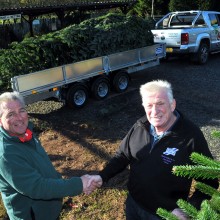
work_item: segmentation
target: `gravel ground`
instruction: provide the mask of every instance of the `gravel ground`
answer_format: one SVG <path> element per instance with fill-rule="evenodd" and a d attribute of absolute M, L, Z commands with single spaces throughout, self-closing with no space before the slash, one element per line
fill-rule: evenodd
<path fill-rule="evenodd" d="M 206 65 L 196 65 L 189 62 L 188 59 L 182 58 L 177 59 L 173 58 L 167 61 L 162 62 L 159 66 L 132 74 L 132 80 L 129 89 L 126 93 L 118 95 L 111 94 L 110 97 L 102 101 L 97 101 L 91 100 L 82 110 L 71 110 L 63 106 L 63 103 L 47 101 L 36 103 L 28 106 L 28 109 L 31 114 L 32 119 L 40 118 L 43 121 L 47 121 L 53 128 L 57 127 L 56 123 L 60 123 L 58 119 L 61 117 L 62 122 L 67 124 L 71 121 L 76 124 L 90 121 L 104 129 L 107 119 L 109 127 L 103 131 L 99 130 L 99 134 L 102 138 L 121 139 L 136 120 L 138 118 L 144 114 L 140 99 L 139 90 L 140 85 L 153 79 L 166 79 L 172 83 L 177 104 L 177 108 L 183 113 L 193 120 L 202 130 L 208 142 L 214 157 L 219 160 L 220 156 L 219 150 L 220 144 L 220 139 L 211 137 L 211 133 L 216 130 L 220 131 L 220 104 L 219 100 L 220 96 L 220 92 L 219 88 L 220 84 L 219 63 L 219 54 L 215 54 L 210 57 L 210 59 Z M 109 114 L 107 116 L 102 112 L 106 112 L 106 107 Z M 114 107 L 116 103 L 117 108 Z"/>

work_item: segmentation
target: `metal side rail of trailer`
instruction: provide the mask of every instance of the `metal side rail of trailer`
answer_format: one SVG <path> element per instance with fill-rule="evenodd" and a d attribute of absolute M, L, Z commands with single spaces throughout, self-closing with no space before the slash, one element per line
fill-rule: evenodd
<path fill-rule="evenodd" d="M 111 87 L 117 92 L 122 92 L 127 89 L 129 82 L 129 74 L 154 66 L 159 65 L 160 59 L 166 57 L 166 48 L 165 44 L 154 44 L 154 45 L 136 49 L 121 52 L 77 62 L 32 73 L 16 76 L 11 79 L 12 90 L 20 92 L 23 96 L 27 104 L 43 100 L 54 97 L 61 101 L 65 101 L 71 107 L 82 107 L 87 101 L 89 90 L 96 99 L 104 99 L 108 94 Z"/>

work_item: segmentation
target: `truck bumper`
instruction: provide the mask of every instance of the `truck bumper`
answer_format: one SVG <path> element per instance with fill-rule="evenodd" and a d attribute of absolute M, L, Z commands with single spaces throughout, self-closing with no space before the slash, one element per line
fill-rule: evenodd
<path fill-rule="evenodd" d="M 166 53 L 169 54 L 186 54 L 190 53 L 190 52 L 189 48 L 184 49 L 171 47 L 167 47 L 166 49 Z"/>

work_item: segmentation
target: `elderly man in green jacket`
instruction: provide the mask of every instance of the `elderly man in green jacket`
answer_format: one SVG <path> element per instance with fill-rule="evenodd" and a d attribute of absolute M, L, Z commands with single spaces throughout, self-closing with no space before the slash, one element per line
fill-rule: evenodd
<path fill-rule="evenodd" d="M 23 98 L 16 92 L 7 92 L 0 95 L 0 189 L 3 201 L 10 219 L 17 220 L 21 219 L 26 220 L 54 220 L 58 218 L 62 207 L 62 198 L 66 196 L 73 196 L 83 193 L 89 194 L 95 187 L 99 187 L 100 183 L 96 183 L 92 182 L 90 176 L 86 175 L 79 177 L 73 177 L 69 179 L 62 179 L 53 166 L 49 158 L 35 134 L 33 132 L 33 126 L 28 120 L 28 116 Z"/>

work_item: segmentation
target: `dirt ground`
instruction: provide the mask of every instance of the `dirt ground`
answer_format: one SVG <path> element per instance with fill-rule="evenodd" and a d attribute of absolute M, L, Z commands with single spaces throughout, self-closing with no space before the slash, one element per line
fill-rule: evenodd
<path fill-rule="evenodd" d="M 76 110 L 68 109 L 60 103 L 51 101 L 35 103 L 29 111 L 30 118 L 35 124 L 41 141 L 57 170 L 65 177 L 69 177 L 75 175 L 81 175 L 87 173 L 96 173 L 99 171 L 115 152 L 121 140 L 135 121 L 144 114 L 141 104 L 141 101 L 136 88 L 130 87 L 126 93 L 117 95 L 111 94 L 106 100 L 100 101 L 96 101 L 92 100 L 87 106 L 82 109 Z M 33 107 L 44 112 L 32 113 Z M 42 104 L 44 107 L 42 110 Z"/>
<path fill-rule="evenodd" d="M 220 130 L 220 107 L 219 100 L 220 94 L 219 89 L 220 81 L 219 68 L 218 66 L 219 54 L 211 56 L 209 63 L 204 66 L 190 64 L 187 59 L 174 59 L 167 62 L 162 62 L 159 66 L 133 74 L 132 79 L 128 91 L 122 94 L 111 93 L 107 99 L 100 101 L 90 100 L 88 104 L 84 108 L 77 110 L 69 109 L 59 102 L 49 101 L 39 102 L 28 106 L 30 118 L 36 125 L 36 130 L 44 147 L 49 155 L 55 167 L 64 177 L 79 176 L 87 173 L 92 174 L 96 173 L 103 168 L 103 167 L 117 149 L 120 142 L 133 124 L 139 118 L 144 115 L 144 110 L 141 104 L 141 99 L 139 93 L 139 89 L 140 85 L 153 79 L 166 79 L 172 83 L 174 91 L 174 95 L 177 101 L 177 108 L 183 113 L 194 121 L 202 130 L 208 142 L 214 157 L 220 159 L 219 151 L 220 143 L 211 137 L 212 130 Z M 128 171 L 124 172 L 111 180 L 106 187 L 111 186 L 119 188 L 125 188 L 126 186 Z"/>

